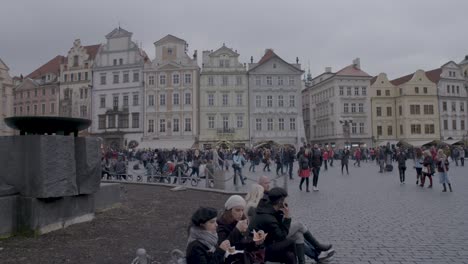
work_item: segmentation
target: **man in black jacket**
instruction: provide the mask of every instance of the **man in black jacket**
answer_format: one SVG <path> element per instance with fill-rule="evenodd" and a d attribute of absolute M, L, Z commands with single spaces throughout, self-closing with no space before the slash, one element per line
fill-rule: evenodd
<path fill-rule="evenodd" d="M 284 201 L 288 194 L 283 188 L 275 187 L 268 192 L 267 197 L 269 198 L 264 197 L 258 205 L 254 219 L 250 226 L 250 230 L 262 230 L 268 234 L 264 242 L 266 249 L 265 256 L 265 260 L 269 261 L 286 263 L 287 264 L 297 264 L 294 241 L 290 239 L 287 239 L 291 223 L 291 219 L 289 215 L 289 209 Z"/>
<path fill-rule="evenodd" d="M 312 168 L 313 178 L 313 189 L 314 191 L 318 191 L 318 187 L 317 187 L 320 170 L 321 166 L 322 166 L 323 158 L 321 151 L 318 146 L 316 143 L 311 151 L 310 161 L 310 167 Z"/>

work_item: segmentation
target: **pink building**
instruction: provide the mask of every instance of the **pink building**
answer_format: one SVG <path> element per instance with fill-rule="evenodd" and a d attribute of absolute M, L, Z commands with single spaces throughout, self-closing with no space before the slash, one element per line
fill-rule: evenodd
<path fill-rule="evenodd" d="M 59 55 L 54 58 L 31 73 L 24 78 L 19 85 L 14 88 L 14 101 L 13 112 L 15 116 L 57 116 L 58 114 L 59 91 L 60 75 L 60 64 L 65 63 L 65 57 Z"/>

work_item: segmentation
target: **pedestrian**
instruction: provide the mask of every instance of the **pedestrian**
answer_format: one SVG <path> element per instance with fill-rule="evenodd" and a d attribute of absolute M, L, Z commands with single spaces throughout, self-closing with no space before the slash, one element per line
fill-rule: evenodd
<path fill-rule="evenodd" d="M 378 151 L 377 157 L 377 161 L 379 165 L 380 171 L 379 169 L 379 173 L 383 173 L 385 169 L 385 152 L 383 148 L 380 148 Z"/>
<path fill-rule="evenodd" d="M 218 247 L 217 222 L 217 213 L 216 209 L 207 207 L 201 207 L 191 216 L 191 223 L 189 227 L 188 242 L 186 253 L 186 260 L 187 264 L 197 264 L 202 263 L 219 264 L 224 263 L 224 256 L 231 246 L 229 240 L 222 241 Z"/>
<path fill-rule="evenodd" d="M 462 148 L 464 147 L 460 147 L 459 151 L 460 155 L 460 158 L 461 166 L 464 167 L 465 157 L 465 150 Z"/>
<path fill-rule="evenodd" d="M 423 178 L 422 171 L 424 159 L 422 152 L 423 151 L 419 148 L 414 152 L 416 152 L 414 160 L 414 167 L 416 171 L 416 173 L 417 179 L 416 184 L 419 185 L 419 181 L 423 182 L 422 181 Z"/>
<path fill-rule="evenodd" d="M 328 157 L 330 161 L 330 167 L 333 167 L 334 156 L 334 152 L 333 148 L 329 148 L 331 149 L 328 151 Z"/>
<path fill-rule="evenodd" d="M 406 162 L 406 156 L 404 152 L 402 151 L 398 151 L 397 154 L 397 159 L 399 172 L 400 180 L 400 184 L 405 184 L 405 180 Z"/>
<path fill-rule="evenodd" d="M 264 171 L 268 170 L 266 171 L 270 172 L 270 163 L 271 153 L 269 149 L 267 149 L 264 151 L 263 158 L 263 163 L 265 164 L 263 170 Z"/>
<path fill-rule="evenodd" d="M 235 150 L 233 154 L 233 162 L 232 166 L 234 171 L 233 181 L 234 185 L 237 185 L 237 177 L 238 175 L 240 179 L 243 186 L 244 185 L 246 184 L 244 180 L 246 179 L 242 174 L 242 162 L 245 162 L 245 159 L 241 152 L 239 150 Z"/>
<path fill-rule="evenodd" d="M 299 165 L 299 169 L 298 174 L 301 179 L 300 183 L 299 188 L 302 192 L 302 186 L 305 180 L 306 184 L 306 191 L 309 192 L 309 179 L 311 171 L 310 170 L 310 164 L 309 160 L 310 154 L 310 149 L 306 148 L 308 149 L 305 149 L 303 154 L 299 157 L 298 161 Z"/>
<path fill-rule="evenodd" d="M 349 175 L 349 170 L 348 165 L 350 153 L 348 149 L 346 148 L 345 148 L 342 154 L 341 161 L 341 171 L 343 175 L 343 171 L 344 167 L 346 167 L 347 175 Z"/>
<path fill-rule="evenodd" d="M 195 173 L 198 178 L 199 176 L 199 169 L 201 161 L 201 158 L 199 150 L 197 149 L 194 154 L 192 158 L 192 164 L 191 169 L 192 167 L 192 173 L 191 171 L 190 177 L 192 177 Z"/>
<path fill-rule="evenodd" d="M 362 154 L 360 148 L 357 148 L 354 154 L 355 159 L 355 163 L 354 161 L 353 166 L 356 166 L 356 163 L 359 168 L 360 166 L 360 162 Z"/>
<path fill-rule="evenodd" d="M 311 165 L 313 176 L 313 189 L 314 191 L 318 191 L 318 181 L 319 177 L 320 169 L 322 165 L 323 161 L 322 153 L 317 144 L 315 144 L 313 149 L 311 151 Z"/>
<path fill-rule="evenodd" d="M 280 176 L 279 172 L 281 171 L 281 176 L 283 173 L 283 167 L 280 155 L 280 153 L 276 153 L 275 155 L 276 171 L 276 175 L 279 176 Z"/>
<path fill-rule="evenodd" d="M 322 155 L 323 159 L 324 169 L 327 170 L 328 168 L 328 158 L 329 154 L 327 150 L 323 151 Z"/>
<path fill-rule="evenodd" d="M 432 154 L 430 150 L 425 150 L 424 153 L 423 169 L 422 170 L 423 178 L 422 178 L 420 186 L 423 187 L 424 187 L 426 177 L 427 178 L 429 178 L 430 183 L 428 187 L 428 188 L 432 188 L 432 176 L 435 172 L 434 159 L 432 158 Z"/>
<path fill-rule="evenodd" d="M 293 180 L 293 170 L 295 155 L 294 150 L 292 147 L 288 147 L 288 148 L 285 154 L 285 161 L 288 171 L 290 181 L 291 180 Z"/>
<path fill-rule="evenodd" d="M 439 183 L 443 185 L 443 189 L 442 193 L 447 191 L 446 185 L 448 185 L 450 192 L 452 192 L 452 188 L 451 183 L 449 179 L 448 173 L 449 167 L 449 162 L 446 155 L 444 153 L 442 149 L 438 149 L 437 160 L 437 169 L 439 176 Z"/>

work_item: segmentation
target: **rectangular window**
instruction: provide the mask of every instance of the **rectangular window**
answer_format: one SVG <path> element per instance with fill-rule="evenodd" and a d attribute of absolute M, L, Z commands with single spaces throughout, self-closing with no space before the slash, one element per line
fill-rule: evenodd
<path fill-rule="evenodd" d="M 341 86 L 339 88 L 339 95 L 342 96 L 344 95 L 344 88 L 345 87 Z"/>
<path fill-rule="evenodd" d="M 294 95 L 290 95 L 289 98 L 289 106 L 291 107 L 295 107 L 295 97 Z"/>
<path fill-rule="evenodd" d="M 426 94 L 428 93 L 428 88 L 427 87 L 423 87 L 423 93 Z"/>
<path fill-rule="evenodd" d="M 257 86 L 261 86 L 261 76 L 256 76 L 255 82 Z"/>
<path fill-rule="evenodd" d="M 388 136 L 392 136 L 393 135 L 393 131 L 392 126 L 388 126 L 387 129 L 387 134 Z"/>
<path fill-rule="evenodd" d="M 419 124 L 411 124 L 411 134 L 421 134 L 421 125 Z"/>
<path fill-rule="evenodd" d="M 189 93 L 185 93 L 185 105 L 191 105 L 191 94 Z"/>
<path fill-rule="evenodd" d="M 403 115 L 402 114 L 402 107 L 403 106 L 399 105 L 399 116 Z"/>
<path fill-rule="evenodd" d="M 166 124 L 165 119 L 160 119 L 159 122 L 159 132 L 165 133 L 166 131 Z"/>
<path fill-rule="evenodd" d="M 37 105 L 34 105 L 33 107 L 33 111 L 34 115 L 37 115 L 37 111 L 38 109 Z"/>
<path fill-rule="evenodd" d="M 228 130 L 229 128 L 229 116 L 222 116 L 222 120 L 223 130 Z"/>
<path fill-rule="evenodd" d="M 415 88 L 415 93 L 418 94 L 419 92 L 419 87 L 415 87 L 414 90 Z"/>
<path fill-rule="evenodd" d="M 101 85 L 105 85 L 106 83 L 106 75 L 105 74 L 101 74 L 100 77 L 100 83 Z"/>
<path fill-rule="evenodd" d="M 43 104 L 41 104 L 41 114 L 44 115 L 45 115 L 46 111 L 46 106 L 43 102 Z"/>
<path fill-rule="evenodd" d="M 447 93 L 450 93 L 450 85 L 447 85 Z"/>
<path fill-rule="evenodd" d="M 154 95 L 148 95 L 148 106 L 154 106 Z"/>
<path fill-rule="evenodd" d="M 444 130 L 448 130 L 448 120 L 444 120 L 443 122 Z"/>
<path fill-rule="evenodd" d="M 139 113 L 132 113 L 132 128 L 139 128 Z"/>
<path fill-rule="evenodd" d="M 434 113 L 434 106 L 432 105 L 424 105 L 424 114 L 427 115 L 433 115 Z"/>
<path fill-rule="evenodd" d="M 355 90 L 354 93 L 355 96 L 359 96 L 359 87 L 355 87 L 354 90 Z"/>
<path fill-rule="evenodd" d="M 139 95 L 137 94 L 133 94 L 133 106 L 138 106 L 139 104 Z M 154 103 L 154 98 L 153 101 Z"/>
<path fill-rule="evenodd" d="M 160 75 L 159 78 L 159 84 L 163 86 L 166 85 L 166 76 L 164 75 Z"/>
<path fill-rule="evenodd" d="M 272 76 L 267 76 L 266 79 L 266 83 L 268 86 L 272 86 Z"/>
<path fill-rule="evenodd" d="M 129 103 L 129 96 L 128 95 L 124 95 L 123 98 L 123 106 L 128 107 Z"/>
<path fill-rule="evenodd" d="M 460 102 L 460 112 L 464 112 L 465 107 L 465 103 L 464 102 Z"/>
<path fill-rule="evenodd" d="M 114 84 L 118 84 L 119 82 L 119 74 L 113 74 L 113 82 Z"/>
<path fill-rule="evenodd" d="M 351 96 L 351 87 L 347 87 L 347 96 Z"/>
<path fill-rule="evenodd" d="M 378 136 L 382 136 L 382 126 L 377 126 L 377 134 Z"/>
<path fill-rule="evenodd" d="M 262 119 L 257 118 L 256 121 L 256 129 L 257 131 L 261 131 L 262 129 Z"/>
<path fill-rule="evenodd" d="M 387 116 L 392 116 L 392 107 L 387 107 Z"/>
<path fill-rule="evenodd" d="M 115 128 L 116 124 L 116 120 L 115 119 L 116 115 L 112 114 L 110 115 L 108 115 L 108 128 Z"/>
<path fill-rule="evenodd" d="M 273 129 L 273 120 L 272 118 L 268 118 L 267 121 L 267 129 L 268 131 L 272 131 Z"/>
<path fill-rule="evenodd" d="M 99 115 L 98 118 L 98 129 L 105 129 L 106 127 L 106 116 L 104 115 Z"/>
<path fill-rule="evenodd" d="M 364 134 L 364 123 L 359 123 L 359 132 L 360 134 Z"/>
<path fill-rule="evenodd" d="M 228 84 L 228 76 L 222 76 L 222 86 L 227 86 Z"/>
<path fill-rule="evenodd" d="M 385 90 L 385 94 L 386 96 L 390 96 L 390 90 Z"/>
<path fill-rule="evenodd" d="M 79 57 L 80 56 L 76 55 L 74 56 L 73 57 L 73 67 L 77 67 L 79 64 Z"/>
<path fill-rule="evenodd" d="M 278 127 L 279 131 L 284 131 L 284 118 L 279 118 L 278 121 Z"/>
<path fill-rule="evenodd" d="M 173 78 L 172 83 L 174 85 L 179 85 L 179 74 L 175 74 L 171 77 L 173 77 L 172 80 Z"/>
<path fill-rule="evenodd" d="M 403 135 L 404 133 L 403 129 L 403 125 L 400 125 L 400 135 Z"/>
<path fill-rule="evenodd" d="M 454 102 L 452 102 L 451 106 L 452 112 L 456 112 L 456 103 Z"/>
<path fill-rule="evenodd" d="M 70 75 L 70 81 L 73 82 L 74 80 L 74 75 L 72 72 Z"/>
<path fill-rule="evenodd" d="M 377 90 L 376 93 L 377 96 L 381 96 L 381 90 Z"/>
<path fill-rule="evenodd" d="M 447 102 L 442 102 L 442 105 L 443 111 L 447 111 Z"/>
<path fill-rule="evenodd" d="M 425 124 L 425 134 L 435 134 L 435 126 L 432 124 Z"/>
<path fill-rule="evenodd" d="M 118 110 L 119 104 L 119 97 L 118 95 L 114 95 L 113 98 L 113 106 L 114 110 Z"/>
<path fill-rule="evenodd" d="M 452 128 L 453 130 L 457 130 L 457 120 L 455 119 L 453 120 L 452 121 Z"/>
<path fill-rule="evenodd" d="M 235 96 L 237 97 L 236 100 L 236 105 L 238 106 L 242 106 L 243 104 L 243 94 L 239 93 Z"/>
<path fill-rule="evenodd" d="M 361 90 L 362 96 L 366 96 L 367 94 L 367 88 L 365 87 L 361 87 Z"/>
<path fill-rule="evenodd" d="M 55 103 L 51 103 L 50 110 L 51 113 L 55 113 Z"/>
<path fill-rule="evenodd" d="M 214 77 L 213 76 L 209 76 L 208 79 L 208 86 L 214 86 Z"/>
<path fill-rule="evenodd" d="M 460 123 L 460 129 L 463 131 L 465 131 L 465 120 L 461 120 Z"/>
<path fill-rule="evenodd" d="M 129 126 L 129 118 L 128 114 L 121 114 L 118 116 L 119 120 L 119 125 L 118 123 L 119 128 L 128 128 Z"/>
<path fill-rule="evenodd" d="M 86 80 L 90 79 L 88 77 L 88 72 L 85 72 L 85 80 Z"/>
<path fill-rule="evenodd" d="M 456 86 L 457 94 L 460 94 L 460 91 L 459 86 Z"/>
<path fill-rule="evenodd" d="M 214 94 L 208 94 L 208 105 L 210 106 L 214 106 Z"/>
<path fill-rule="evenodd" d="M 357 124 L 355 123 L 351 123 L 351 133 L 353 134 L 357 134 Z"/>
<path fill-rule="evenodd" d="M 133 75 L 133 82 L 139 82 L 139 72 L 134 72 Z"/>
<path fill-rule="evenodd" d="M 214 129 L 215 123 L 215 117 L 213 116 L 208 116 L 208 128 L 210 129 Z"/>
<path fill-rule="evenodd" d="M 261 96 L 260 95 L 256 95 L 256 107 L 261 107 Z"/>
<path fill-rule="evenodd" d="M 364 112 L 364 104 L 363 103 L 359 103 L 359 112 L 362 113 Z"/>
<path fill-rule="evenodd" d="M 185 118 L 185 130 L 186 132 L 190 132 L 191 130 L 191 118 Z"/>
<path fill-rule="evenodd" d="M 376 110 L 376 116 L 378 117 L 382 116 L 382 108 L 381 107 L 377 107 Z"/>
<path fill-rule="evenodd" d="M 66 74 L 64 74 L 64 82 L 67 82 L 68 80 L 68 75 Z"/>
<path fill-rule="evenodd" d="M 42 90 L 42 95 L 45 96 L 46 95 L 46 91 L 44 87 Z"/>
<path fill-rule="evenodd" d="M 278 86 L 283 86 L 283 78 L 280 76 L 278 76 Z"/>
<path fill-rule="evenodd" d="M 154 120 L 150 119 L 149 121 L 148 119 L 148 132 L 150 133 L 154 133 Z"/>
<path fill-rule="evenodd" d="M 190 74 L 185 74 L 184 81 L 185 84 L 191 84 L 192 82 L 192 75 Z"/>
<path fill-rule="evenodd" d="M 354 113 L 356 112 L 356 105 L 357 104 L 353 103 L 351 105 L 351 112 Z"/>
<path fill-rule="evenodd" d="M 421 111 L 420 113 L 420 105 L 410 105 L 410 114 L 415 115 L 420 115 Z"/>
<path fill-rule="evenodd" d="M 158 99 L 160 99 L 160 103 L 158 103 L 162 106 L 165 106 L 166 104 L 166 95 L 164 94 L 160 94 L 160 98 Z"/>
<path fill-rule="evenodd" d="M 242 76 L 237 76 L 236 79 L 236 86 L 241 86 L 242 84 Z"/>
<path fill-rule="evenodd" d="M 173 105 L 179 105 L 179 93 L 174 93 L 173 96 Z"/>
<path fill-rule="evenodd" d="M 294 86 L 295 85 L 295 81 L 294 77 L 289 77 L 289 83 L 288 81 L 289 86 Z"/>
<path fill-rule="evenodd" d="M 290 130 L 292 131 L 296 130 L 296 119 L 294 118 L 290 118 Z"/>
<path fill-rule="evenodd" d="M 173 132 L 179 132 L 179 119 L 173 119 Z"/>
<path fill-rule="evenodd" d="M 151 76 L 148 76 L 148 85 L 154 85 L 155 83 L 155 77 L 153 75 L 149 75 Z"/>
<path fill-rule="evenodd" d="M 243 117 L 242 115 L 238 115 L 237 118 L 237 128 L 243 128 Z"/>
<path fill-rule="evenodd" d="M 278 107 L 284 107 L 284 104 L 283 95 L 279 95 L 278 98 Z"/>
<path fill-rule="evenodd" d="M 228 102 L 229 100 L 228 95 L 229 94 L 225 93 L 223 94 L 222 95 L 222 105 L 224 106 L 228 106 Z"/>
<path fill-rule="evenodd" d="M 273 107 L 272 103 L 273 101 L 273 97 L 270 95 L 268 95 L 267 98 L 267 107 Z"/>
<path fill-rule="evenodd" d="M 119 65 L 123 65 L 123 59 L 121 57 L 119 60 Z"/>
<path fill-rule="evenodd" d="M 344 103 L 344 113 L 348 113 L 349 111 L 349 104 L 348 103 Z"/>

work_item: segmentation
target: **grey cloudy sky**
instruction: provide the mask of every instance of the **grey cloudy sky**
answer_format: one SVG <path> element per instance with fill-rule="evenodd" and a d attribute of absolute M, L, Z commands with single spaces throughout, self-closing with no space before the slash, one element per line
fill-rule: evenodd
<path fill-rule="evenodd" d="M 150 58 L 154 58 L 154 42 L 167 34 L 172 34 L 189 42 L 189 52 L 216 49 L 224 43 L 240 53 L 242 62 L 248 62 L 252 55 L 257 62 L 267 48 L 273 48 L 277 54 L 292 63 L 297 56 L 306 69 L 310 61 L 311 74 L 316 77 L 329 65 L 335 71 L 350 64 L 353 58 L 360 57 L 362 69 L 373 75 L 385 71 L 392 79 L 419 69 L 429 70 L 440 66 L 451 59 L 459 63 L 468 52 L 468 35 L 466 31 L 468 23 L 468 0 L 330 0 L 324 1 L 306 0 L 302 1 L 290 0 L 169 0 L 165 1 L 153 0 L 144 1 L 98 0 L 69 1 L 65 0 L 7 0 L 0 3 L 0 56 L 10 67 L 12 75 L 27 74 L 56 55 L 65 55 L 71 47 L 74 39 L 80 38 L 84 46 L 105 42 L 105 35 L 114 29 L 120 23 L 121 27 L 133 33 L 133 39 L 141 43 Z"/>

